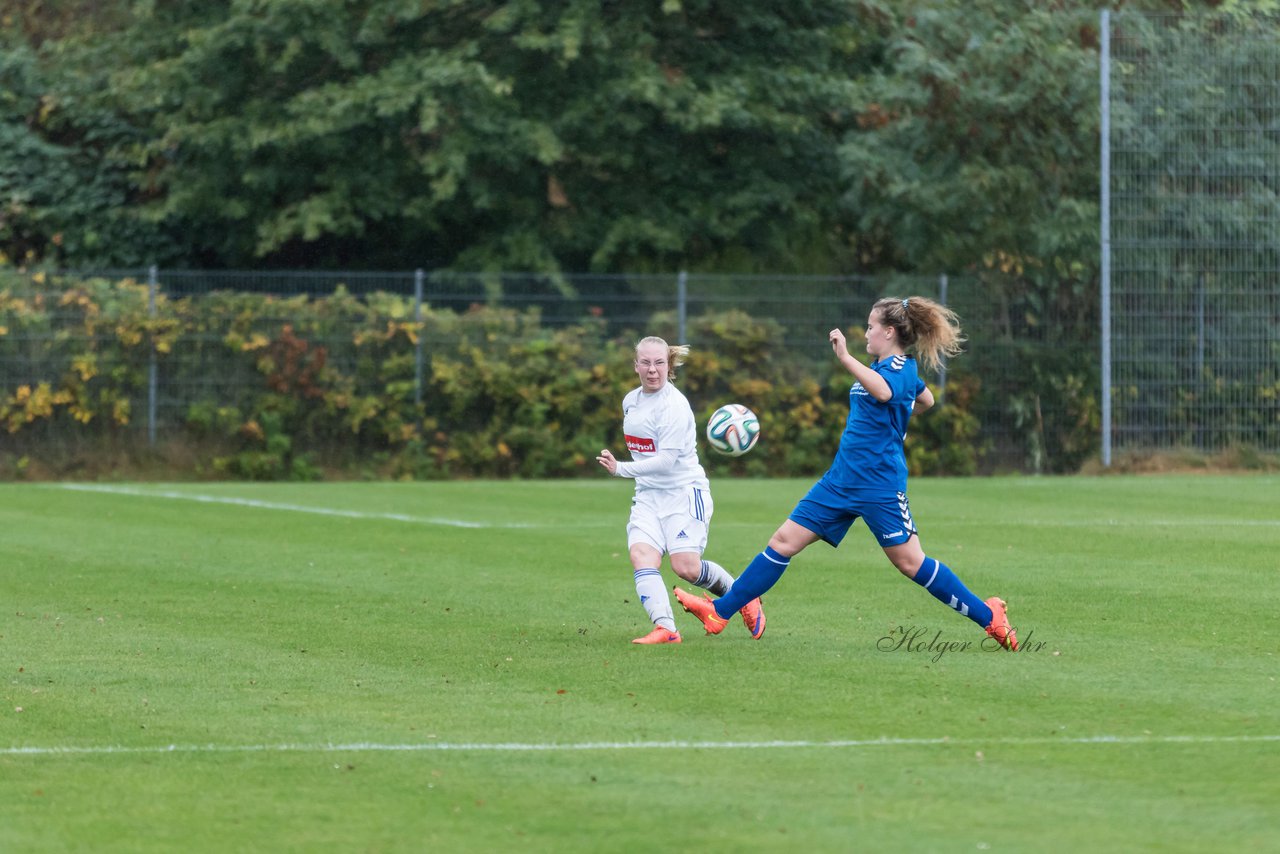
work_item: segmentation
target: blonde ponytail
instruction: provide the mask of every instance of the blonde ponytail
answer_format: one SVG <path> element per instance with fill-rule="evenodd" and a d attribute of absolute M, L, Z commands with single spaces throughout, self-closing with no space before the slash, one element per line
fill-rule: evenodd
<path fill-rule="evenodd" d="M 913 350 L 921 366 L 927 371 L 935 371 L 941 366 L 943 357 L 953 357 L 962 352 L 963 337 L 958 316 L 949 308 L 928 298 L 912 296 L 903 299 L 885 298 L 874 303 L 873 310 L 878 314 L 881 324 L 895 329 L 898 340 L 905 350 Z"/>

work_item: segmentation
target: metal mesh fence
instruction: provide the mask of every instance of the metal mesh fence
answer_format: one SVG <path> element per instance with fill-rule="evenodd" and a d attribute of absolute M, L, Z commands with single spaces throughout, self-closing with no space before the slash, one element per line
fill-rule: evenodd
<path fill-rule="evenodd" d="M 369 356 L 356 343 L 393 320 L 412 321 L 419 312 L 463 316 L 477 306 L 500 306 L 534 318 L 544 328 L 565 328 L 592 318 L 612 338 L 629 343 L 648 333 L 706 349 L 706 324 L 727 312 L 741 312 L 774 325 L 774 357 L 810 365 L 819 384 L 834 370 L 826 332 L 834 327 L 862 328 L 873 301 L 883 296 L 924 296 L 944 301 L 959 313 L 970 343 L 932 384 L 945 396 L 954 387 L 981 424 L 976 441 L 981 470 L 1063 470 L 1093 449 L 1052 437 L 1084 433 L 1086 446 L 1097 434 L 1080 425 L 1080 406 L 1091 408 L 1097 384 L 1088 377 L 1070 398 L 1048 393 L 1037 365 L 1060 357 L 1064 347 L 1096 353 L 1096 324 L 1080 330 L 1066 320 L 1043 316 L 1033 325 L 1009 320 L 1031 316 L 1025 304 L 992 299 L 988 286 L 977 279 L 948 277 L 843 277 L 684 275 L 592 275 L 466 274 L 418 272 L 367 273 L 225 272 L 113 270 L 67 276 L 67 284 L 93 278 L 114 290 L 118 311 L 120 300 L 148 307 L 157 330 L 174 329 L 174 337 L 161 353 L 133 348 L 124 363 L 96 368 L 114 371 L 128 394 L 131 417 L 119 433 L 137 443 L 178 435 L 191 422 L 193 405 L 233 410 L 262 388 L 264 377 L 249 360 L 227 361 L 228 342 L 244 342 L 244 348 L 296 339 L 300 372 L 317 350 L 354 380 L 351 396 L 388 394 L 385 382 L 359 364 Z M 0 392 L 56 380 L 69 369 L 65 350 L 49 346 L 86 327 L 82 310 L 74 302 L 46 306 L 36 327 L 13 321 L 0 341 Z M 387 348 L 399 348 L 407 385 L 422 384 L 422 365 L 445 340 L 432 337 L 438 325 L 424 325 L 422 336 L 389 339 Z M 104 353 L 122 333 L 104 317 L 81 350 Z M 1074 446 L 1072 462 L 1054 458 L 1063 444 Z M 23 294 L 9 286 L 10 309 Z"/>
<path fill-rule="evenodd" d="M 1280 18 L 1272 14 L 1226 14 L 1159 16 L 1116 14 L 1110 17 L 1110 55 L 1103 58 L 1108 86 L 1110 178 L 1108 185 L 1110 224 L 1110 360 L 1111 446 L 1120 453 L 1173 449 L 1211 452 L 1244 447 L 1280 452 Z"/>

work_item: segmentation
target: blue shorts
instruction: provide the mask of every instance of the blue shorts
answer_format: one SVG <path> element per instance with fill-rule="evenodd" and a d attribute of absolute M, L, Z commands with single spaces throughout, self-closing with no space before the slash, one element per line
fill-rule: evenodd
<path fill-rule="evenodd" d="M 796 505 L 788 518 L 816 534 L 834 547 L 840 544 L 853 522 L 862 517 L 880 547 L 900 545 L 907 542 L 917 531 L 911 516 L 906 493 L 898 492 L 882 496 L 854 497 L 842 495 L 828 487 L 824 480 L 819 480 Z"/>

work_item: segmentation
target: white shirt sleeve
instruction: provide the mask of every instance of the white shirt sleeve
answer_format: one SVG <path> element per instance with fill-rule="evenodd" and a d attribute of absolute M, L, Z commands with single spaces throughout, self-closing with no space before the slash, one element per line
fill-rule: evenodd
<path fill-rule="evenodd" d="M 674 470 L 680 459 L 680 450 L 675 448 L 666 448 L 640 461 L 622 462 L 617 463 L 615 476 L 632 478 L 659 475 Z"/>

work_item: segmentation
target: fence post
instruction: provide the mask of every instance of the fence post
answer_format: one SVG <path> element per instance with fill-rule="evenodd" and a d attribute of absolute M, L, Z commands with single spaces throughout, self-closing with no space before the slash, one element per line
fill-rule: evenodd
<path fill-rule="evenodd" d="M 421 324 L 422 318 L 422 308 L 424 289 L 424 269 L 418 268 L 414 274 L 414 320 L 417 327 L 415 337 L 415 373 L 414 400 L 417 425 L 420 434 L 422 426 L 422 416 L 421 407 L 423 396 L 423 332 Z"/>
<path fill-rule="evenodd" d="M 940 361 L 938 373 L 939 381 L 939 385 L 938 404 L 940 405 L 944 402 L 947 371 L 945 356 Z M 939 275 L 938 291 L 940 304 L 946 307 L 948 296 L 948 276 L 945 272 Z"/>
<path fill-rule="evenodd" d="M 1200 399 L 1204 400 L 1206 381 L 1205 367 L 1206 353 L 1206 286 L 1205 275 L 1202 271 L 1197 274 L 1196 285 L 1196 365 L 1195 386 Z M 1210 450 L 1206 444 L 1205 418 L 1196 418 L 1196 449 L 1202 452 Z"/>
<path fill-rule="evenodd" d="M 1111 465 L 1112 408 L 1111 377 L 1112 363 L 1111 342 L 1111 258 L 1110 211 L 1110 74 L 1111 68 L 1110 9 L 1100 11 L 1100 32 L 1101 36 L 1100 55 L 1100 212 L 1101 254 L 1100 283 L 1101 343 L 1100 364 L 1101 386 L 1101 461 L 1104 468 Z"/>
<path fill-rule="evenodd" d="M 154 330 L 152 330 L 148 372 L 148 445 L 154 447 L 156 443 L 156 435 L 158 370 L 156 348 L 154 338 Z M 151 265 L 149 269 L 148 282 L 148 316 L 153 322 L 156 315 L 156 298 L 158 283 L 158 270 L 156 265 Z"/>
<path fill-rule="evenodd" d="M 687 272 L 682 270 L 678 273 L 677 286 L 677 324 L 678 328 L 677 343 L 681 345 L 686 344 L 687 290 Z"/>

